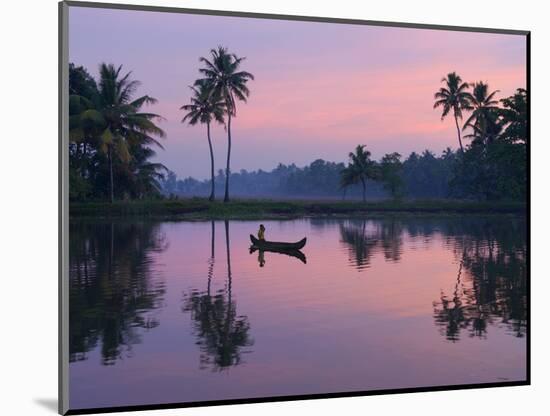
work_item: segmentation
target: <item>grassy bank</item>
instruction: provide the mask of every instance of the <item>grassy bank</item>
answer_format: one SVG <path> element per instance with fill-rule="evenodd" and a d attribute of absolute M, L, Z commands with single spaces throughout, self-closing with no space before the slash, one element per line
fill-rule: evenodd
<path fill-rule="evenodd" d="M 448 213 L 452 214 L 475 213 L 525 213 L 526 209 L 525 203 L 517 202 L 478 202 L 449 200 L 381 201 L 363 203 L 356 201 L 351 202 L 343 201 L 283 201 L 261 200 L 234 200 L 229 203 L 217 202 L 211 203 L 204 199 L 194 198 L 193 199 L 116 202 L 112 204 L 107 202 L 70 203 L 70 217 L 115 217 L 138 216 L 190 219 L 231 218 L 245 219 L 250 218 L 290 218 L 306 216 L 336 216 L 365 215 L 389 213 Z"/>

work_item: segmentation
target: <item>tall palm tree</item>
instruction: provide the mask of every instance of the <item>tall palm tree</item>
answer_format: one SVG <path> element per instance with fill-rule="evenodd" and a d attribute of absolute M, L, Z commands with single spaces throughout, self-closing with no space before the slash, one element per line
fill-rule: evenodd
<path fill-rule="evenodd" d="M 441 82 L 445 83 L 445 87 L 441 87 L 434 95 L 435 101 L 433 108 L 443 107 L 443 111 L 441 117 L 442 121 L 452 110 L 457 130 L 458 139 L 461 151 L 463 152 L 463 148 L 460 128 L 458 123 L 458 119 L 462 119 L 462 111 L 472 109 L 471 102 L 472 95 L 468 92 L 469 84 L 462 81 L 461 77 L 456 74 L 456 72 L 452 72 L 447 75 L 447 77 L 442 79 Z"/>
<path fill-rule="evenodd" d="M 231 147 L 232 143 L 231 132 L 231 125 L 232 117 L 236 117 L 236 102 L 241 101 L 246 102 L 250 92 L 247 86 L 247 81 L 255 79 L 251 73 L 244 71 L 240 71 L 240 67 L 245 58 L 228 52 L 227 48 L 219 46 L 218 48 L 210 50 L 211 58 L 200 57 L 200 62 L 204 63 L 204 67 L 198 70 L 206 77 L 196 81 L 195 85 L 200 85 L 207 82 L 211 89 L 211 94 L 221 96 L 226 103 L 227 121 L 226 130 L 227 128 L 228 145 L 225 178 L 225 189 L 224 202 L 229 202 L 229 187 L 230 167 Z"/>
<path fill-rule="evenodd" d="M 210 132 L 210 125 L 213 120 L 223 125 L 224 121 L 224 115 L 226 108 L 225 100 L 219 95 L 212 94 L 206 83 L 202 83 L 195 87 L 190 87 L 193 92 L 193 97 L 191 97 L 191 104 L 183 105 L 180 109 L 186 111 L 187 113 L 182 120 L 182 123 L 188 122 L 191 125 L 196 125 L 197 123 L 206 124 L 207 128 L 207 137 L 209 146 L 211 166 L 211 191 L 209 200 L 213 201 L 215 197 L 215 184 L 214 161 L 214 155 Z"/>
<path fill-rule="evenodd" d="M 487 135 L 490 123 L 493 121 L 494 116 L 498 110 L 498 101 L 493 98 L 499 91 L 497 90 L 490 93 L 488 84 L 480 81 L 473 85 L 473 90 L 471 100 L 471 104 L 473 108 L 472 114 L 469 117 L 464 124 L 463 131 L 470 127 L 474 130 L 474 135 L 479 134 L 479 139 L 485 144 L 489 139 Z"/>
<path fill-rule="evenodd" d="M 131 72 L 121 75 L 122 65 L 117 68 L 112 64 L 101 63 L 99 70 L 100 76 L 98 86 L 98 102 L 96 106 L 83 112 L 80 117 L 83 123 L 87 121 L 96 123 L 100 142 L 99 149 L 107 155 L 109 167 L 110 197 L 112 203 L 114 199 L 113 159 L 116 156 L 122 164 L 127 166 L 132 159 L 131 148 L 143 146 L 156 145 L 162 148 L 161 144 L 155 137 L 165 137 L 164 131 L 156 125 L 154 121 L 162 119 L 159 115 L 140 111 L 144 104 L 155 104 L 157 100 L 147 95 L 134 99 L 133 97 L 140 83 L 139 81 L 130 79 Z"/>
<path fill-rule="evenodd" d="M 366 183 L 367 179 L 376 179 L 376 171 L 374 163 L 370 158 L 371 154 L 368 150 L 365 150 L 365 145 L 357 145 L 355 152 L 350 152 L 349 155 L 350 161 L 347 167 L 341 171 L 341 186 L 346 187 L 353 184 L 361 183 L 362 187 L 362 199 L 364 203 L 366 200 Z"/>

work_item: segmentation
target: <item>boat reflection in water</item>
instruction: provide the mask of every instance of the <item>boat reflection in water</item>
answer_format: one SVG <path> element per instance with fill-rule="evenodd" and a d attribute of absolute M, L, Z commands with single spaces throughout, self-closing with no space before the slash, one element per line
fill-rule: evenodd
<path fill-rule="evenodd" d="M 307 259 L 305 255 L 302 251 L 294 249 L 287 250 L 281 249 L 261 249 L 255 246 L 251 246 L 249 250 L 250 254 L 258 252 L 258 262 L 260 267 L 264 267 L 265 263 L 265 252 L 269 252 L 274 253 L 281 254 L 296 258 L 306 265 Z"/>
<path fill-rule="evenodd" d="M 269 252 L 282 254 L 299 259 L 302 263 L 306 264 L 307 260 L 305 254 L 300 249 L 304 247 L 307 241 L 307 237 L 295 243 L 277 242 L 272 242 L 258 239 L 251 235 L 250 238 L 252 244 L 249 250 L 250 254 L 252 254 L 258 251 L 258 262 L 260 267 L 264 267 L 265 263 L 265 252 Z"/>

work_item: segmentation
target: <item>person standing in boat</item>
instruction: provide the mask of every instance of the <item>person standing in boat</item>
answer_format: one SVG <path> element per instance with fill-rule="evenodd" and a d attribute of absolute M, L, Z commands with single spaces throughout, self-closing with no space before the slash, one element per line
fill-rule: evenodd
<path fill-rule="evenodd" d="M 265 241 L 265 228 L 263 224 L 260 224 L 260 226 L 258 232 L 258 239 L 262 241 Z"/>

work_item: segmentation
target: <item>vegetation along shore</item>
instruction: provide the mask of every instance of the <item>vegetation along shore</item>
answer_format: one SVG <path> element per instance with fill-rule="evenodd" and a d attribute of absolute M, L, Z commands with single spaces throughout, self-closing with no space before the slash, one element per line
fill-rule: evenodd
<path fill-rule="evenodd" d="M 131 216 L 154 217 L 172 217 L 182 219 L 206 219 L 227 218 L 242 219 L 265 218 L 295 218 L 309 216 L 331 216 L 368 215 L 398 213 L 433 214 L 431 213 L 458 214 L 472 213 L 481 214 L 499 214 L 504 213 L 525 214 L 527 205 L 519 201 L 497 202 L 463 201 L 451 200 L 435 200 L 395 201 L 389 200 L 365 202 L 353 201 L 277 201 L 264 199 L 260 200 L 233 200 L 228 203 L 212 202 L 202 198 L 181 199 L 148 201 L 127 201 L 70 203 L 70 217 L 124 217 Z"/>

